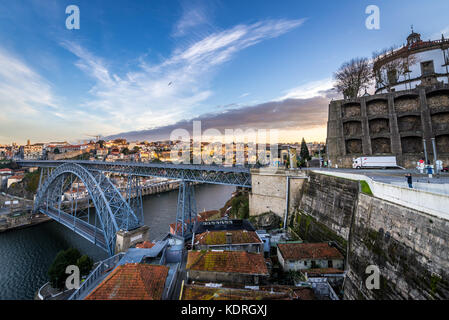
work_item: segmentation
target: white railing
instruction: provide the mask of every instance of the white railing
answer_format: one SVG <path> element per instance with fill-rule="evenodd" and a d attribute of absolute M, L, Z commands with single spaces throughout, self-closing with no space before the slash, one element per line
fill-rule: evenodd
<path fill-rule="evenodd" d="M 449 221 L 449 196 L 444 194 L 431 192 L 413 188 L 404 187 L 400 186 L 376 181 L 362 174 L 357 174 L 333 171 L 315 170 L 311 170 L 316 173 L 334 176 L 354 180 L 363 180 L 367 182 L 374 196 L 400 205 L 409 208 L 442 218 Z"/>

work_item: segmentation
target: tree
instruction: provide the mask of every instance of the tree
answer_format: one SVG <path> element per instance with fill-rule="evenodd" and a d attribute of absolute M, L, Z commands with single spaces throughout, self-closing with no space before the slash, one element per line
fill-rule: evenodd
<path fill-rule="evenodd" d="M 355 58 L 347 62 L 343 63 L 341 67 L 334 73 L 334 78 L 336 81 L 336 89 L 343 94 L 345 98 L 354 98 L 358 97 L 362 89 L 366 89 L 371 83 L 373 79 L 373 75 L 371 71 L 371 67 L 369 62 L 367 58 Z"/>
<path fill-rule="evenodd" d="M 128 147 L 124 147 L 126 148 L 123 148 L 122 152 L 124 155 L 128 155 L 130 152 L 129 148 Z"/>
<path fill-rule="evenodd" d="M 132 148 L 132 153 L 138 153 L 139 152 L 141 148 L 137 146 L 134 146 L 133 150 Z"/>
<path fill-rule="evenodd" d="M 301 164 L 302 166 L 305 165 L 305 162 L 311 159 L 307 145 L 304 138 L 303 137 L 301 144 L 300 152 Z"/>
<path fill-rule="evenodd" d="M 50 280 L 52 287 L 57 288 L 62 290 L 65 285 L 65 281 L 68 275 L 65 271 L 68 265 L 77 265 L 78 260 L 81 256 L 78 250 L 73 248 L 68 249 L 60 251 L 51 265 L 48 271 L 49 280 Z"/>
<path fill-rule="evenodd" d="M 103 140 L 99 140 L 97 143 L 99 144 L 100 148 L 104 148 L 105 141 Z"/>
<path fill-rule="evenodd" d="M 60 152 L 59 148 L 55 148 L 53 152 L 55 153 L 53 154 L 60 154 Z"/>
<path fill-rule="evenodd" d="M 395 85 L 400 79 L 402 77 L 404 81 L 407 80 L 407 76 L 410 72 L 410 67 L 418 63 L 420 59 L 413 55 L 399 57 L 386 63 L 379 69 L 374 71 L 375 73 L 376 82 L 386 87 L 390 88 L 391 85 Z"/>
<path fill-rule="evenodd" d="M 79 267 L 80 273 L 82 276 L 87 275 L 89 274 L 93 266 L 93 261 L 89 256 L 85 255 L 82 255 L 77 261 L 77 266 Z"/>

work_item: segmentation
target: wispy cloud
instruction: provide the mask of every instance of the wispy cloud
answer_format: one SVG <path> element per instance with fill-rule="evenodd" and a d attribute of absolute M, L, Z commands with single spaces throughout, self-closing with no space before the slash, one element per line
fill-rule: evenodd
<path fill-rule="evenodd" d="M 210 8 L 203 3 L 196 1 L 190 1 L 192 0 L 182 2 L 182 13 L 181 17 L 174 26 L 174 30 L 172 34 L 174 37 L 178 37 L 187 35 L 191 30 L 196 28 L 200 26 L 209 25 L 211 24 L 211 18 L 210 20 L 211 12 Z"/>
<path fill-rule="evenodd" d="M 183 119 L 190 118 L 198 113 L 197 108 L 209 98 L 213 93 L 210 89 L 210 81 L 217 67 L 233 58 L 239 51 L 265 40 L 277 37 L 299 27 L 305 20 L 267 20 L 248 25 L 239 25 L 229 29 L 214 33 L 184 48 L 177 48 L 173 51 L 172 55 L 158 64 L 152 65 L 143 60 L 137 69 L 130 71 L 123 75 L 118 75 L 113 72 L 114 66 L 109 65 L 103 58 L 97 57 L 77 43 L 71 42 L 65 42 L 61 45 L 78 57 L 75 65 L 95 80 L 95 85 L 90 89 L 91 98 L 86 101 L 82 107 L 87 113 L 89 109 L 100 113 L 105 122 L 112 124 L 116 128 L 115 132 L 153 128 L 174 123 Z"/>
<path fill-rule="evenodd" d="M 276 100 L 295 99 L 306 99 L 319 96 L 328 96 L 332 89 L 334 85 L 332 79 L 325 79 L 321 80 L 310 82 L 291 89 L 284 92 L 284 94 Z"/>
<path fill-rule="evenodd" d="M 56 99 L 52 91 L 50 83 L 42 77 L 19 58 L 8 52 L 0 48 L 0 105 L 3 112 L 21 113 L 24 115 L 28 115 L 36 113 L 41 109 L 50 108 L 54 109 L 57 108 Z"/>

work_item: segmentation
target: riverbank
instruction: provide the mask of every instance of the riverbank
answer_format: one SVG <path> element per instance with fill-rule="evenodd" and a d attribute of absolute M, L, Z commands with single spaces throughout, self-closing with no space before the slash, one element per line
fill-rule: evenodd
<path fill-rule="evenodd" d="M 52 219 L 46 216 L 41 214 L 39 215 L 35 215 L 31 213 L 18 213 L 14 214 L 3 215 L 0 224 L 0 233 L 27 228 L 51 221 Z"/>

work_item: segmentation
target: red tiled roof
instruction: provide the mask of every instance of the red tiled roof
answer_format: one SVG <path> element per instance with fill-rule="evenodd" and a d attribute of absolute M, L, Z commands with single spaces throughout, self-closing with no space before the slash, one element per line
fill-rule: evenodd
<path fill-rule="evenodd" d="M 278 244 L 278 247 L 284 259 L 291 260 L 316 259 L 343 259 L 343 256 L 337 249 L 330 246 L 326 243 L 286 243 L 284 244 Z"/>
<path fill-rule="evenodd" d="M 152 248 L 155 244 L 155 243 L 147 241 L 144 241 L 144 242 L 136 244 L 135 248 Z"/>
<path fill-rule="evenodd" d="M 12 171 L 12 169 L 4 168 L 5 169 L 0 169 L 0 172 L 8 172 Z"/>
<path fill-rule="evenodd" d="M 191 284 L 189 285 L 185 285 L 183 290 L 181 299 L 184 300 L 293 300 L 297 299 L 302 300 L 315 300 L 315 296 L 312 288 L 302 287 L 280 286 L 276 285 L 268 287 L 260 287 L 259 290 L 252 290 L 240 288 L 231 288 L 223 287 L 217 288 Z"/>
<path fill-rule="evenodd" d="M 20 180 L 24 178 L 24 176 L 22 175 L 16 175 L 12 176 L 8 179 L 15 179 Z"/>
<path fill-rule="evenodd" d="M 248 274 L 259 274 L 268 275 L 268 270 L 263 255 L 259 253 L 251 253 L 243 251 L 189 251 L 188 254 L 186 269 L 192 270 L 203 271 L 226 272 L 230 272 Z"/>
<path fill-rule="evenodd" d="M 165 283 L 169 268 L 165 266 L 132 263 L 119 266 L 112 271 L 105 280 L 96 287 L 84 300 L 160 300 L 164 291 Z"/>
<path fill-rule="evenodd" d="M 228 233 L 232 235 L 231 239 L 233 244 L 259 243 L 261 243 L 261 241 L 257 235 L 255 231 L 239 230 L 222 230 L 218 231 L 210 231 L 204 232 L 200 234 L 195 235 L 195 239 L 194 243 L 202 245 L 220 245 L 228 243 L 226 239 Z"/>

